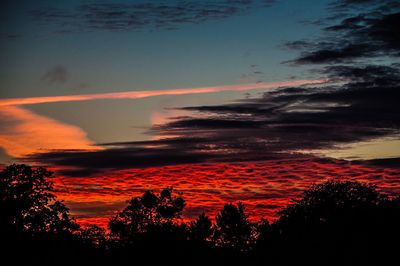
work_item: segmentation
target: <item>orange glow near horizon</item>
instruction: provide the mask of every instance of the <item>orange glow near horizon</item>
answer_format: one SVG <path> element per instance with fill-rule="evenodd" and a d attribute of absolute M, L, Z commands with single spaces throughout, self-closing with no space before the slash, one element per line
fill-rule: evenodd
<path fill-rule="evenodd" d="M 106 226 L 108 219 L 126 206 L 126 201 L 132 197 L 141 195 L 145 190 L 153 190 L 158 191 L 166 187 L 171 186 L 177 191 L 182 193 L 187 203 L 183 216 L 183 222 L 196 217 L 204 210 L 212 219 L 225 203 L 232 202 L 243 202 L 251 220 L 255 221 L 263 217 L 272 220 L 277 219 L 277 212 L 288 204 L 292 198 L 298 197 L 302 191 L 315 183 L 319 183 L 328 179 L 344 179 L 357 180 L 377 184 L 380 191 L 391 194 L 400 192 L 400 170 L 368 167 L 357 164 L 340 161 L 323 162 L 309 159 L 293 159 L 291 160 L 278 160 L 254 162 L 220 163 L 214 163 L 157 167 L 120 171 L 100 176 L 82 178 L 60 177 L 54 179 L 58 197 L 64 201 L 71 210 L 71 214 L 76 217 L 78 222 L 82 224 L 94 223 L 102 226 Z"/>

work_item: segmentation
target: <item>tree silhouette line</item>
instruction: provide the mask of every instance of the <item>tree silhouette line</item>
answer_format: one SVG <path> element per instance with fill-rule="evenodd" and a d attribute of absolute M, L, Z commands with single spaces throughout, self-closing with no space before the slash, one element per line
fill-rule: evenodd
<path fill-rule="evenodd" d="M 312 186 L 279 213 L 279 218 L 270 224 L 265 218 L 255 223 L 249 220 L 243 203 L 227 203 L 218 213 L 213 222 L 204 212 L 195 220 L 186 223 L 182 222 L 181 216 L 186 203 L 182 195 L 168 187 L 157 193 L 147 190 L 142 196 L 130 198 L 126 207 L 109 220 L 108 231 L 95 225 L 81 227 L 69 214 L 68 208 L 56 198 L 51 180 L 53 174 L 44 168 L 13 164 L 4 168 L 0 173 L 0 259 L 8 265 L 134 265 L 144 263 L 148 265 L 347 265 L 391 265 L 397 262 L 400 236 L 400 197 L 390 197 L 377 191 L 375 186 L 354 181 L 337 181 L 331 180 Z"/>

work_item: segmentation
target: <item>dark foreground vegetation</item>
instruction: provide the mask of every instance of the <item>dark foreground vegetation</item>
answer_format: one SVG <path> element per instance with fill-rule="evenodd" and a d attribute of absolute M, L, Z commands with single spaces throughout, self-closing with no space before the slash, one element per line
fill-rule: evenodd
<path fill-rule="evenodd" d="M 390 198 L 378 192 L 374 186 L 357 182 L 340 181 L 329 181 L 313 186 L 300 197 L 280 212 L 280 218 L 271 224 L 266 219 L 253 224 L 249 221 L 242 204 L 226 204 L 215 218 L 214 224 L 206 214 L 200 215 L 197 219 L 189 223 L 182 223 L 179 218 L 185 206 L 185 200 L 170 188 L 165 189 L 158 193 L 147 191 L 140 197 L 132 198 L 128 203 L 127 207 L 109 221 L 109 232 L 94 225 L 81 228 L 69 215 L 68 210 L 62 202 L 58 201 L 52 192 L 53 188 L 49 178 L 53 175 L 44 168 L 32 168 L 26 165 L 10 165 L 0 172 L 0 254 L 1 265 L 207 265 L 390 265 L 394 265 L 398 261 L 400 234 L 400 197 Z"/>

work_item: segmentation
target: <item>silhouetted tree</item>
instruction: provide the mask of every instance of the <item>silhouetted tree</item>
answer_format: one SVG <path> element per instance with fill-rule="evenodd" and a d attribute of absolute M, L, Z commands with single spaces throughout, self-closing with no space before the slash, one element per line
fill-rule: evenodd
<path fill-rule="evenodd" d="M 294 262 L 298 265 L 337 265 L 341 264 L 362 265 L 373 263 L 378 264 L 389 257 L 386 252 L 394 248 L 387 240 L 394 241 L 399 235 L 399 228 L 393 224 L 393 221 L 399 222 L 400 207 L 395 202 L 377 191 L 375 186 L 352 181 L 329 181 L 313 186 L 304 192 L 301 198 L 297 199 L 290 205 L 280 212 L 280 218 L 272 225 L 270 229 L 260 233 L 256 248 L 259 256 L 264 257 L 264 262 L 268 261 L 291 266 Z M 263 255 L 267 250 L 273 255 L 275 259 Z M 386 250 L 384 253 L 382 247 Z"/>
<path fill-rule="evenodd" d="M 199 241 L 204 241 L 209 240 L 213 233 L 213 229 L 212 222 L 207 215 L 203 212 L 196 220 L 191 222 L 189 228 L 190 233 L 190 237 L 192 240 Z"/>
<path fill-rule="evenodd" d="M 27 165 L 19 164 L 21 165 L 14 164 L 4 168 L 0 173 L 0 246 L 4 261 L 11 261 L 16 265 L 56 265 L 62 265 L 69 264 L 74 257 L 80 256 L 80 245 L 75 235 L 79 227 L 70 217 L 68 208 L 60 201 L 58 201 L 53 193 L 53 184 L 48 180 L 53 177 L 53 173 L 41 167 L 34 168 Z M 68 259 L 60 260 L 60 256 L 67 253 L 69 254 Z M 18 252 L 18 256 L 14 255 Z"/>
<path fill-rule="evenodd" d="M 55 194 L 52 194 L 53 189 L 53 185 L 48 179 L 52 177 L 52 172 L 41 167 L 35 168 L 25 165 L 12 164 L 0 172 L 0 230 L 8 233 L 12 232 L 16 233 L 21 232 L 29 233 L 33 236 L 42 233 L 53 233 L 70 232 L 77 229 L 77 225 L 69 218 L 68 209 L 62 202 L 56 200 Z"/>
<path fill-rule="evenodd" d="M 252 225 L 249 221 L 247 216 L 245 213 L 245 209 L 243 203 L 238 203 L 236 207 L 235 205 L 231 203 L 229 204 L 225 204 L 222 210 L 217 214 L 216 219 L 216 227 L 215 231 L 214 236 L 215 241 L 218 246 L 228 247 L 240 250 L 246 250 L 250 245 L 252 241 Z"/>
<path fill-rule="evenodd" d="M 226 205 L 217 215 L 215 226 L 204 212 L 195 220 L 189 223 L 184 223 L 179 219 L 186 203 L 180 194 L 176 195 L 170 187 L 159 192 L 145 191 L 142 196 L 131 199 L 127 207 L 109 221 L 110 235 L 104 229 L 92 224 L 80 229 L 69 216 L 68 210 L 64 204 L 55 198 L 51 181 L 52 173 L 43 168 L 35 168 L 25 165 L 11 165 L 0 171 L 0 239 L 2 258 L 12 260 L 17 265 L 68 265 L 77 261 L 84 265 L 92 264 L 101 265 L 126 265 L 132 262 L 161 265 L 203 265 L 210 262 L 220 265 L 360 265 L 388 265 L 397 259 L 398 246 L 397 242 L 400 237 L 400 197 L 390 197 L 378 192 L 375 186 L 358 182 L 342 181 L 329 181 L 311 187 L 279 213 L 279 219 L 271 224 L 265 218 L 254 224 L 249 221 L 242 203 Z M 13 256 L 16 250 L 21 255 Z"/>
<path fill-rule="evenodd" d="M 105 229 L 94 224 L 90 224 L 82 228 L 80 228 L 79 233 L 79 237 L 82 241 L 84 244 L 95 247 L 103 246 L 105 244 L 106 240 L 106 231 Z"/>
<path fill-rule="evenodd" d="M 129 204 L 124 210 L 120 212 L 113 218 L 109 221 L 109 227 L 112 237 L 119 239 L 131 240 L 138 234 L 147 232 L 151 228 L 158 226 L 163 226 L 165 227 L 172 224 L 181 217 L 182 211 L 185 205 L 185 200 L 179 195 L 174 197 L 172 188 L 166 188 L 157 195 L 151 191 L 147 191 L 140 197 L 133 198 L 128 202 Z"/>
<path fill-rule="evenodd" d="M 255 225 L 256 229 L 256 233 L 257 243 L 265 243 L 269 241 L 270 239 L 271 232 L 272 230 L 271 225 L 267 219 L 261 218 L 261 220 Z"/>
<path fill-rule="evenodd" d="M 300 199 L 294 200 L 294 204 L 289 205 L 287 208 L 280 212 L 281 217 L 280 220 L 284 220 L 290 218 L 292 219 L 299 216 L 303 218 L 308 217 L 307 213 L 313 213 L 312 217 L 318 222 L 325 222 L 329 219 L 349 210 L 354 211 L 355 209 L 374 206 L 378 205 L 384 197 L 377 191 L 374 185 L 351 181 L 338 181 L 330 180 L 325 183 L 314 185 L 309 189 L 305 191 Z"/>
<path fill-rule="evenodd" d="M 173 262 L 182 261 L 185 254 L 185 244 L 187 240 L 187 228 L 185 223 L 179 223 L 182 211 L 186 203 L 180 194 L 176 195 L 171 188 L 166 188 L 158 194 L 151 191 L 144 192 L 142 196 L 133 198 L 129 202 L 127 207 L 110 220 L 109 227 L 114 250 L 118 253 L 118 257 L 123 261 L 135 254 L 135 261 L 145 261 L 155 264 L 169 264 Z M 166 260 L 166 258 L 173 258 L 173 260 Z"/>
<path fill-rule="evenodd" d="M 290 234 L 295 229 L 299 234 L 306 233 L 309 237 L 308 227 L 312 231 L 322 229 L 343 227 L 343 229 L 353 226 L 358 227 L 360 223 L 365 221 L 365 219 L 371 219 L 376 213 L 377 207 L 385 198 L 376 190 L 375 186 L 358 182 L 345 181 L 343 182 L 331 180 L 321 184 L 315 185 L 305 191 L 300 199 L 294 200 L 295 202 L 280 212 L 280 217 L 277 223 L 283 235 Z"/>

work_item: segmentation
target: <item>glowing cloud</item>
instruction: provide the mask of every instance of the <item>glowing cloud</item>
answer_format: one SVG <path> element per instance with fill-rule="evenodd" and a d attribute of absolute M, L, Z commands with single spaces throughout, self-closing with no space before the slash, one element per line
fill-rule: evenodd
<path fill-rule="evenodd" d="M 19 106 L 3 106 L 0 110 L 0 126 L 3 128 L 0 134 L 0 147 L 4 148 L 9 155 L 16 157 L 22 157 L 31 154 L 50 150 L 67 149 L 100 150 L 101 148 L 94 145 L 86 136 L 85 132 L 78 127 L 66 124 L 47 117 L 41 116 Z"/>

